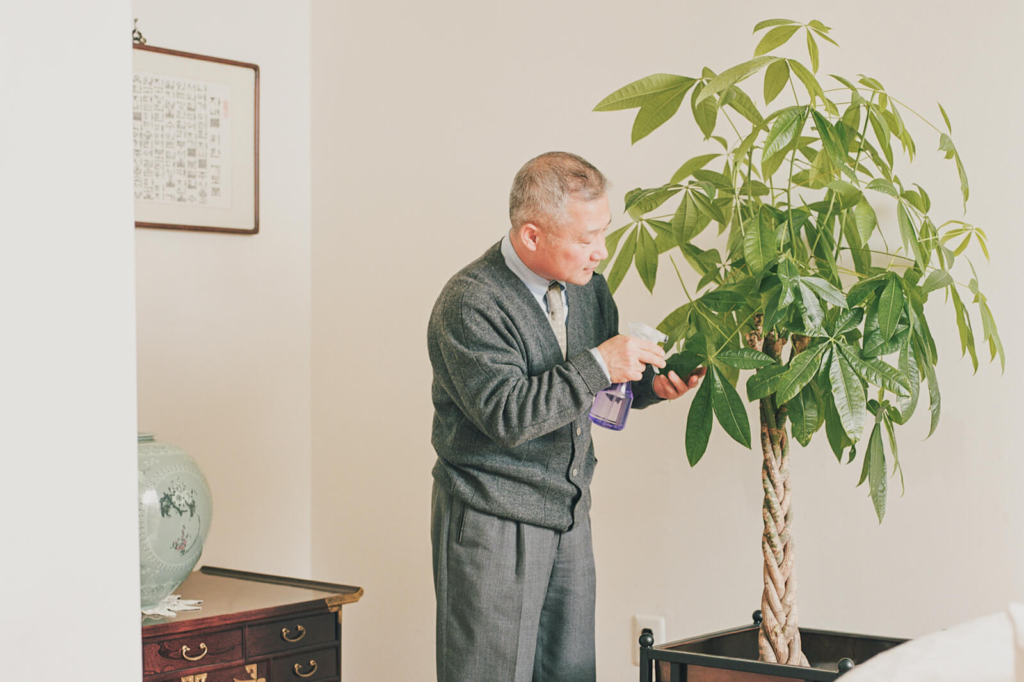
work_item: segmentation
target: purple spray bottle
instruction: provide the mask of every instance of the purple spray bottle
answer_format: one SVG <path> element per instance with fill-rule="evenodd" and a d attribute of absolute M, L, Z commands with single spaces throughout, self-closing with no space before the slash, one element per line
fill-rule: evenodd
<path fill-rule="evenodd" d="M 611 386 L 599 392 L 595 397 L 590 413 L 590 419 L 593 423 L 606 428 L 618 431 L 624 428 L 633 398 L 630 382 L 623 382 Z M 669 339 L 666 335 L 643 323 L 629 323 L 630 336 L 647 340 L 656 343 L 663 343 Z"/>

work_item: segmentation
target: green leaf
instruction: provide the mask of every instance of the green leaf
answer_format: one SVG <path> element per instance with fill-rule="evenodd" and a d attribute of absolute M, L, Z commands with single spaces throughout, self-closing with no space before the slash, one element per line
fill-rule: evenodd
<path fill-rule="evenodd" d="M 798 287 L 800 294 L 799 306 L 801 311 L 806 331 L 813 332 L 819 329 L 824 319 L 824 314 L 819 302 L 813 291 L 801 280 Z"/>
<path fill-rule="evenodd" d="M 813 72 L 817 73 L 819 66 L 819 52 L 817 44 L 813 37 L 812 31 L 808 30 L 807 33 L 807 42 L 808 50 Z"/>
<path fill-rule="evenodd" d="M 675 354 L 666 359 L 666 367 L 661 370 L 661 374 L 667 375 L 669 371 L 674 371 L 681 379 L 685 380 L 700 366 L 704 363 L 704 358 L 698 354 L 688 350 L 683 351 Z"/>
<path fill-rule="evenodd" d="M 884 93 L 884 88 L 879 81 L 861 74 L 860 81 L 865 86 L 874 90 L 883 91 Z"/>
<path fill-rule="evenodd" d="M 640 107 L 653 98 L 668 92 L 691 87 L 696 79 L 670 74 L 655 74 L 633 82 L 616 91 L 604 99 L 595 107 L 593 111 L 608 111 L 629 109 Z"/>
<path fill-rule="evenodd" d="M 653 238 L 644 226 L 640 226 L 635 255 L 636 267 L 645 286 L 652 293 L 655 285 L 658 263 L 658 249 Z"/>
<path fill-rule="evenodd" d="M 928 252 L 922 247 L 918 239 L 917 233 L 911 218 L 904 202 L 900 201 L 897 208 L 898 219 L 901 235 L 905 249 L 915 255 L 915 259 L 920 269 L 924 271 L 927 267 L 929 256 Z"/>
<path fill-rule="evenodd" d="M 847 302 L 851 307 L 859 305 L 865 301 L 875 290 L 883 285 L 887 282 L 887 278 L 878 277 L 860 281 L 851 287 L 847 295 Z"/>
<path fill-rule="evenodd" d="M 785 109 L 781 112 L 767 137 L 765 141 L 762 158 L 762 168 L 766 162 L 777 154 L 786 150 L 789 146 L 801 133 L 808 111 L 807 107 L 798 106 Z M 771 173 L 764 173 L 765 177 L 770 177 Z"/>
<path fill-rule="evenodd" d="M 670 223 L 666 221 L 648 218 L 644 222 L 655 231 L 655 242 L 659 254 L 663 253 L 677 246 L 675 236 Z"/>
<path fill-rule="evenodd" d="M 847 79 L 841 76 L 833 74 L 830 74 L 830 77 L 836 80 L 846 87 L 851 90 L 851 96 L 859 92 L 857 86 L 852 83 Z"/>
<path fill-rule="evenodd" d="M 868 183 L 867 188 L 870 189 L 887 194 L 894 197 L 898 197 L 899 193 L 893 183 L 883 178 L 877 178 Z"/>
<path fill-rule="evenodd" d="M 901 348 L 899 358 L 899 369 L 901 374 L 907 378 L 911 389 L 909 396 L 898 401 L 897 406 L 900 416 L 899 423 L 906 423 L 915 411 L 919 399 L 921 378 L 915 353 L 912 348 L 912 342 L 908 341 Z"/>
<path fill-rule="evenodd" d="M 799 24 L 795 21 L 786 19 L 771 19 L 759 22 L 755 27 L 752 33 L 755 33 L 765 28 L 776 26 Z"/>
<path fill-rule="evenodd" d="M 890 137 L 891 133 L 886 122 L 884 117 L 876 114 L 874 105 L 868 109 L 868 117 L 877 140 L 888 163 L 890 168 L 893 163 L 893 154 L 891 146 Z"/>
<path fill-rule="evenodd" d="M 986 301 L 983 298 L 978 301 L 983 325 L 983 341 L 987 341 L 990 345 L 991 359 L 994 360 L 998 354 L 1000 361 L 1002 371 L 1005 371 L 1005 357 L 1002 344 L 998 332 L 995 320 Z"/>
<path fill-rule="evenodd" d="M 784 291 L 792 292 L 787 285 L 781 285 L 774 290 L 767 298 L 764 303 L 763 328 L 766 333 L 771 330 L 782 320 L 785 315 L 785 311 L 788 306 L 781 305 L 781 301 Z"/>
<path fill-rule="evenodd" d="M 800 27 L 799 25 L 780 25 L 767 32 L 757 46 L 754 53 L 755 57 L 766 54 L 780 47 L 790 39 Z"/>
<path fill-rule="evenodd" d="M 770 104 L 782 91 L 788 82 L 790 77 L 790 70 L 786 60 L 779 60 L 769 65 L 765 73 L 764 88 L 764 97 L 766 105 Z"/>
<path fill-rule="evenodd" d="M 883 422 L 888 434 L 890 447 L 893 454 L 894 464 L 894 471 L 900 472 L 901 489 L 905 495 L 905 485 L 902 468 L 899 461 L 897 441 L 893 424 L 893 415 L 896 414 L 896 409 L 890 405 L 885 409 Z"/>
<path fill-rule="evenodd" d="M 862 196 L 855 209 L 855 219 L 859 236 L 862 244 L 866 244 L 877 226 L 877 218 L 874 210 L 867 199 Z"/>
<path fill-rule="evenodd" d="M 833 397 L 840 420 L 845 431 L 852 441 L 856 442 L 860 437 L 863 426 L 866 401 L 864 390 L 854 371 L 842 354 L 833 352 L 831 358 L 829 373 Z"/>
<path fill-rule="evenodd" d="M 699 211 L 689 191 L 685 195 L 672 219 L 671 224 L 679 246 L 682 248 L 701 231 L 700 226 Z"/>
<path fill-rule="evenodd" d="M 811 111 L 815 126 L 818 131 L 822 144 L 824 150 L 828 155 L 830 159 L 837 169 L 844 167 L 847 163 L 847 157 L 844 144 L 834 128 L 817 110 Z"/>
<path fill-rule="evenodd" d="M 922 292 L 926 294 L 953 284 L 954 280 L 948 271 L 944 270 L 932 270 L 929 274 L 921 286 Z"/>
<path fill-rule="evenodd" d="M 879 327 L 884 341 L 888 341 L 894 335 L 904 304 L 903 290 L 897 276 L 891 275 L 879 301 L 878 314 Z"/>
<path fill-rule="evenodd" d="M 777 257 L 778 253 L 774 231 L 766 225 L 762 225 L 759 219 L 759 214 L 755 213 L 744 225 L 744 232 L 743 248 L 744 256 L 752 274 L 758 275 Z"/>
<path fill-rule="evenodd" d="M 634 190 L 627 195 L 624 208 L 631 218 L 638 221 L 645 214 L 650 212 L 657 208 L 674 195 L 681 191 L 680 187 L 664 186 L 651 189 L 638 191 Z"/>
<path fill-rule="evenodd" d="M 954 305 L 962 349 L 962 358 L 965 352 L 969 352 L 971 357 L 974 370 L 976 372 L 978 368 L 978 362 L 974 336 L 969 313 L 964 306 L 956 287 L 955 286 L 950 288 Z"/>
<path fill-rule="evenodd" d="M 827 348 L 827 344 L 822 344 L 812 348 L 809 348 L 795 356 L 790 362 L 787 372 L 778 383 L 776 397 L 777 404 L 782 405 L 789 401 L 805 386 L 813 379 L 821 363 L 822 355 Z"/>
<path fill-rule="evenodd" d="M 605 245 L 608 252 L 608 257 L 602 261 L 595 271 L 601 274 L 612 261 L 620 240 L 626 234 L 626 230 L 636 223 L 631 223 L 617 229 L 607 236 L 605 241 Z"/>
<path fill-rule="evenodd" d="M 794 438 L 804 447 L 808 446 L 814 433 L 820 425 L 819 415 L 820 409 L 817 396 L 811 385 L 807 385 L 798 394 L 787 403 L 787 410 L 791 423 L 791 430 Z"/>
<path fill-rule="evenodd" d="M 718 104 L 716 100 L 712 97 L 702 100 L 699 99 L 701 93 L 705 87 L 703 83 L 698 83 L 694 89 L 691 101 L 691 107 L 694 118 L 700 129 L 704 135 L 705 140 L 709 139 L 713 133 L 717 120 Z"/>
<path fill-rule="evenodd" d="M 642 105 L 634 121 L 630 140 L 634 144 L 648 135 L 674 116 L 691 85 L 686 86 L 655 95 Z"/>
<path fill-rule="evenodd" d="M 698 301 L 702 303 L 709 309 L 716 312 L 726 313 L 741 307 L 747 303 L 747 297 L 743 294 L 735 290 L 723 288 L 719 288 L 705 294 Z"/>
<path fill-rule="evenodd" d="M 746 93 L 738 86 L 734 86 L 727 91 L 727 105 L 732 107 L 749 121 L 756 126 L 762 123 L 764 119 L 757 107 Z"/>
<path fill-rule="evenodd" d="M 751 447 L 751 438 L 750 427 L 744 404 L 732 385 L 716 366 L 711 369 L 713 393 L 712 398 L 714 412 L 719 422 L 723 428 L 734 440 L 748 448 Z"/>
<path fill-rule="evenodd" d="M 815 32 L 822 38 L 836 47 L 840 47 L 838 43 L 824 32 L 820 30 L 815 29 Z"/>
<path fill-rule="evenodd" d="M 610 290 L 613 295 L 621 283 L 632 264 L 634 255 L 636 250 L 637 236 L 637 230 L 633 230 L 626 239 L 611 271 L 607 281 Z"/>
<path fill-rule="evenodd" d="M 833 305 L 843 308 L 847 308 L 848 306 L 846 298 L 842 291 L 837 288 L 827 281 L 817 277 L 806 277 L 801 277 L 800 281 L 817 294 L 822 299 Z"/>
<path fill-rule="evenodd" d="M 712 407 L 712 377 L 707 377 L 701 384 L 693 399 L 688 413 L 685 436 L 685 448 L 688 461 L 692 467 L 696 465 L 705 453 L 713 424 Z"/>
<path fill-rule="evenodd" d="M 820 85 L 814 75 L 804 66 L 799 62 L 795 60 L 788 60 L 790 66 L 792 70 L 802 82 L 810 97 L 813 105 L 815 98 L 820 98 L 825 102 L 827 107 L 829 102 L 826 98 Z"/>
<path fill-rule="evenodd" d="M 818 20 L 812 20 L 809 22 L 809 26 L 821 32 L 827 32 L 832 29 Z"/>
<path fill-rule="evenodd" d="M 887 490 L 887 471 L 881 433 L 881 424 L 877 421 L 871 432 L 865 457 L 868 468 L 868 477 L 871 496 L 879 523 L 881 523 L 885 513 Z"/>
<path fill-rule="evenodd" d="M 940 134 L 940 145 L 939 150 L 944 152 L 947 159 L 955 159 L 961 184 L 961 189 L 964 207 L 966 212 L 966 206 L 969 196 L 969 185 L 965 169 L 961 159 L 951 139 L 946 133 Z"/>
<path fill-rule="evenodd" d="M 941 103 L 937 103 L 944 120 L 950 133 L 952 132 L 949 118 L 944 108 L 942 107 Z"/>
<path fill-rule="evenodd" d="M 903 321 L 899 324 L 893 337 L 887 341 L 883 337 L 879 327 L 878 314 L 878 303 L 876 302 L 869 307 L 865 324 L 862 356 L 866 358 L 873 358 L 897 352 L 900 346 L 905 343 L 910 333 L 908 326 Z"/>
<path fill-rule="evenodd" d="M 715 356 L 717 360 L 729 366 L 743 370 L 759 369 L 775 363 L 774 359 L 763 352 L 750 348 L 746 348 L 738 349 L 734 348 L 721 351 Z"/>
<path fill-rule="evenodd" d="M 833 190 L 840 195 L 842 199 L 841 208 L 845 210 L 856 203 L 863 195 L 861 191 L 856 187 L 848 182 L 840 180 L 830 183 L 827 187 Z"/>
<path fill-rule="evenodd" d="M 707 154 L 692 158 L 682 165 L 673 175 L 669 184 L 676 184 L 688 177 L 694 172 L 701 169 L 709 162 L 721 156 L 721 154 Z"/>
<path fill-rule="evenodd" d="M 724 225 L 728 222 L 725 218 L 720 208 L 708 199 L 706 195 L 699 191 L 695 191 L 690 193 L 700 211 L 710 218 Z"/>
<path fill-rule="evenodd" d="M 843 427 L 837 411 L 831 394 L 827 394 L 824 399 L 823 403 L 825 414 L 825 423 L 827 439 L 834 454 L 841 463 L 843 451 L 853 444 L 847 435 Z"/>
<path fill-rule="evenodd" d="M 730 68 L 709 81 L 696 100 L 696 104 L 700 104 L 708 98 L 724 91 L 764 68 L 773 62 L 778 61 L 779 57 L 769 56 L 760 56 Z"/>
<path fill-rule="evenodd" d="M 706 170 L 697 170 L 692 174 L 695 179 L 703 183 L 711 183 L 717 189 L 727 189 L 732 190 L 733 188 L 731 179 L 723 174 L 716 171 Z"/>
<path fill-rule="evenodd" d="M 929 408 L 931 416 L 930 425 L 928 436 L 929 437 L 934 433 L 940 420 L 941 412 L 941 393 L 937 380 L 937 376 L 931 363 L 927 359 L 924 353 L 915 340 L 915 353 L 918 361 L 918 365 L 928 383 L 929 401 Z"/>
<path fill-rule="evenodd" d="M 747 399 L 750 401 L 758 400 L 767 397 L 776 391 L 779 383 L 782 377 L 789 369 L 779 364 L 772 364 L 761 369 L 749 377 L 746 384 Z"/>
<path fill-rule="evenodd" d="M 870 384 L 882 388 L 902 397 L 909 397 L 911 393 L 910 381 L 895 368 L 880 360 L 864 359 L 858 356 L 855 350 L 845 343 L 840 342 L 836 344 L 849 364 L 858 375 Z"/>
<path fill-rule="evenodd" d="M 669 337 L 668 341 L 664 344 L 665 349 L 671 347 L 685 335 L 690 325 L 690 314 L 692 310 L 692 305 L 688 303 L 679 307 L 663 319 L 661 323 L 657 326 L 657 330 L 665 334 Z"/>
<path fill-rule="evenodd" d="M 864 312 L 863 308 L 851 308 L 840 312 L 835 322 L 835 330 L 832 336 L 839 336 L 847 333 L 857 328 L 864 319 Z"/>

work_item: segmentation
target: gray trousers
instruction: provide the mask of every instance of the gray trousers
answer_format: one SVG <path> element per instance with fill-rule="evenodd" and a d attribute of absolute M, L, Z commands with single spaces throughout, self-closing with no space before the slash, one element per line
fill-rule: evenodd
<path fill-rule="evenodd" d="M 438 682 L 595 682 L 595 573 L 589 517 L 565 533 L 489 515 L 463 504 L 435 481 L 433 490 L 431 528 L 435 590 L 437 602 L 436 653 Z"/>

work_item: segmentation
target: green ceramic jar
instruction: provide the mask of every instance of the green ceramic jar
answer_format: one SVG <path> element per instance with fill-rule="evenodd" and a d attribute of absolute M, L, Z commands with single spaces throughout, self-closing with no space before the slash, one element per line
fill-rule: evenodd
<path fill-rule="evenodd" d="M 177 446 L 155 440 L 152 434 L 138 434 L 139 497 L 139 528 L 141 575 L 141 603 L 143 608 L 150 608 L 172 593 L 186 578 L 199 560 L 212 520 L 212 497 L 208 482 L 193 458 Z"/>

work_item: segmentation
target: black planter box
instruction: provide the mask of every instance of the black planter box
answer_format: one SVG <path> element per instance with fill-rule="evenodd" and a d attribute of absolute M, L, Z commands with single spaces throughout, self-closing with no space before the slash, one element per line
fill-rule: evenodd
<path fill-rule="evenodd" d="M 647 632 L 641 637 L 640 660 L 640 682 L 785 682 L 789 680 L 833 681 L 853 665 L 907 641 L 902 639 L 869 636 L 800 628 L 802 647 L 811 668 L 758 662 L 758 638 L 759 624 L 750 625 L 652 647 L 652 640 Z"/>

